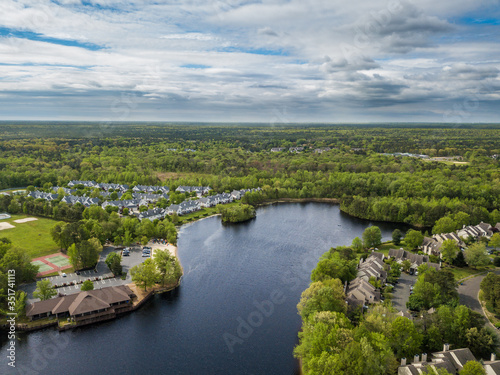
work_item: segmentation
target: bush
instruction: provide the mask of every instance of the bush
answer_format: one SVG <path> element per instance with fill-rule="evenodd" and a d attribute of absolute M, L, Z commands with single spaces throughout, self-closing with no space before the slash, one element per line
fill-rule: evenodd
<path fill-rule="evenodd" d="M 500 258 L 499 256 L 495 256 L 493 262 L 496 267 L 500 267 Z"/>
<path fill-rule="evenodd" d="M 123 272 L 121 275 L 121 279 L 124 280 L 126 279 L 127 273 L 128 272 Z"/>

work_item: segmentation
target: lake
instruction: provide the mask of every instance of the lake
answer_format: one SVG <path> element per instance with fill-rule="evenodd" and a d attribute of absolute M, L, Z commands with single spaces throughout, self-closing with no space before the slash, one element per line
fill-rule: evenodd
<path fill-rule="evenodd" d="M 298 374 L 298 364 L 292 355 L 301 321 L 296 309 L 302 291 L 307 288 L 311 271 L 320 256 L 332 246 L 349 245 L 354 237 L 359 236 L 371 222 L 354 218 L 342 213 L 337 205 L 321 203 L 287 203 L 262 207 L 257 210 L 257 218 L 246 223 L 223 225 L 219 217 L 211 217 L 183 226 L 180 231 L 178 243 L 179 256 L 185 272 L 180 288 L 173 292 L 156 296 L 138 311 L 108 322 L 60 333 L 52 329 L 20 335 L 20 340 L 17 344 L 16 362 L 18 373 L 35 374 L 238 374 Z M 400 224 L 374 223 L 381 228 L 384 239 L 389 239 L 394 228 L 408 229 Z M 1 356 L 0 373 L 14 373 L 7 367 L 5 355 Z M 5 334 L 2 333 L 2 352 L 6 354 Z"/>

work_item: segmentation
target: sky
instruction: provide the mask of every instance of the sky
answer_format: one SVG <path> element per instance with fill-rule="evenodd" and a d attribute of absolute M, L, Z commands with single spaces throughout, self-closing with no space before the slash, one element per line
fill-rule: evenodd
<path fill-rule="evenodd" d="M 0 0 L 0 120 L 171 121 L 294 123 L 301 122 L 355 123 L 380 122 L 444 122 L 457 123 L 500 122 L 500 0 L 350 0 L 168 0 Z"/>

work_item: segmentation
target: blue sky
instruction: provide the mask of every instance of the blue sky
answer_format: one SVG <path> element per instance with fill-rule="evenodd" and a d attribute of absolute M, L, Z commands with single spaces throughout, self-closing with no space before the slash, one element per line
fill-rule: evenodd
<path fill-rule="evenodd" d="M 499 122 L 500 94 L 500 0 L 445 0 L 441 1 L 359 0 L 348 2 L 337 0 L 194 0 L 190 1 L 132 0 L 1 0 L 0 9 L 0 119 L 127 121 L 257 121 L 267 123 L 302 122 L 379 122 L 383 121 L 480 122 Z"/>

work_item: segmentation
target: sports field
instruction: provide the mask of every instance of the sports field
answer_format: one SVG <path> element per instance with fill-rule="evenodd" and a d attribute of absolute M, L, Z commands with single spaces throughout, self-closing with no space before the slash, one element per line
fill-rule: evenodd
<path fill-rule="evenodd" d="M 34 220 L 20 223 L 15 221 L 31 218 L 33 216 L 21 215 L 11 215 L 12 217 L 5 220 L 1 220 L 2 223 L 7 223 L 14 227 L 7 228 L 0 231 L 0 237 L 5 237 L 12 241 L 13 247 L 26 251 L 31 258 L 35 258 L 46 255 L 57 253 L 59 249 L 57 245 L 53 240 L 50 234 L 50 230 L 58 221 L 39 217 Z"/>
<path fill-rule="evenodd" d="M 56 255 L 45 256 L 34 259 L 31 263 L 39 266 L 39 272 L 37 276 L 43 276 L 47 274 L 57 272 L 66 269 L 71 268 L 71 265 L 67 256 L 66 256 L 61 253 L 54 254 Z"/>

